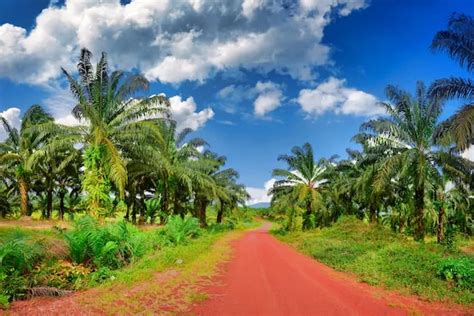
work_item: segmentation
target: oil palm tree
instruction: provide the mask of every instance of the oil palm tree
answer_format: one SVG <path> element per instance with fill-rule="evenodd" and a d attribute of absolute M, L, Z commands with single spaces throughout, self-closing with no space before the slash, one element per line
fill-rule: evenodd
<path fill-rule="evenodd" d="M 87 124 L 71 130 L 71 137 L 62 139 L 63 141 L 84 143 L 85 149 L 84 157 L 85 173 L 83 180 L 83 189 L 89 193 L 89 210 L 94 211 L 103 207 L 102 199 L 107 200 L 110 189 L 109 180 L 116 188 L 121 199 L 124 195 L 125 187 L 128 178 L 127 174 L 126 161 L 123 154 L 127 147 L 144 142 L 148 136 L 150 128 L 154 127 L 154 121 L 168 115 L 169 102 L 165 96 L 160 95 L 144 98 L 136 98 L 137 94 L 144 91 L 148 88 L 148 81 L 142 75 L 132 74 L 127 74 L 119 70 L 109 73 L 106 53 L 102 53 L 101 57 L 94 70 L 91 61 L 92 53 L 84 48 L 81 52 L 77 68 L 79 75 L 78 81 L 64 69 L 62 69 L 69 83 L 71 91 L 78 103 L 73 110 L 75 117 L 86 122 Z"/>
<path fill-rule="evenodd" d="M 380 153 L 380 166 L 374 182 L 375 189 L 380 192 L 391 183 L 396 176 L 408 178 L 413 186 L 414 190 L 415 227 L 414 236 L 416 240 L 423 240 L 425 233 L 424 217 L 425 211 L 425 196 L 429 188 L 430 180 L 439 177 L 441 171 L 455 181 L 465 180 L 472 172 L 472 163 L 455 154 L 451 151 L 446 151 L 438 147 L 439 141 L 435 132 L 439 128 L 437 123 L 441 110 L 442 104 L 440 99 L 432 99 L 427 95 L 424 84 L 419 81 L 416 88 L 416 97 L 412 96 L 408 93 L 390 85 L 386 89 L 386 94 L 391 103 L 380 103 L 386 109 L 388 116 L 368 121 L 361 126 L 362 132 L 355 137 L 361 140 L 365 140 L 376 151 Z"/>
<path fill-rule="evenodd" d="M 219 207 L 217 211 L 216 223 L 221 223 L 225 212 L 226 208 L 232 209 L 238 206 L 239 203 L 244 204 L 250 197 L 248 193 L 243 185 L 237 183 L 237 179 L 239 178 L 239 173 L 235 169 L 231 168 L 227 168 L 216 171 L 212 176 L 216 183 L 216 200 L 218 203 Z"/>
<path fill-rule="evenodd" d="M 273 169 L 273 176 L 281 178 L 275 182 L 269 193 L 276 198 L 283 198 L 288 200 L 293 205 L 290 207 L 296 207 L 302 204 L 305 209 L 305 213 L 303 217 L 303 228 L 307 229 L 312 226 L 312 216 L 322 199 L 320 191 L 322 186 L 327 183 L 327 177 L 328 161 L 325 160 L 315 161 L 312 147 L 308 142 L 301 147 L 296 146 L 292 148 L 292 155 L 280 155 L 278 160 L 286 162 L 289 168 L 285 169 Z"/>
<path fill-rule="evenodd" d="M 472 144 L 474 140 L 474 106 L 473 102 L 474 94 L 474 80 L 467 78 L 451 77 L 436 80 L 430 87 L 429 92 L 431 97 L 448 99 L 455 98 L 460 98 L 469 101 L 458 112 L 441 125 L 440 132 L 450 132 L 457 144 L 458 150 L 464 150 Z M 453 14 L 450 19 L 448 25 L 448 29 L 440 31 L 436 34 L 432 42 L 432 48 L 435 50 L 445 51 L 471 74 L 474 70 L 474 18 L 461 14 Z"/>
<path fill-rule="evenodd" d="M 178 132 L 176 122 L 171 120 L 156 122 L 152 127 L 151 125 L 146 138 L 142 143 L 131 146 L 127 149 L 126 154 L 129 158 L 130 162 L 128 167 L 131 178 L 147 177 L 151 179 L 155 182 L 155 186 L 154 190 L 158 198 L 160 198 L 160 221 L 164 224 L 165 216 L 170 214 L 170 207 L 173 202 L 174 206 L 174 214 L 184 216 L 183 202 L 182 199 L 187 199 L 196 187 L 207 187 L 212 184 L 212 179 L 206 173 L 208 169 L 207 162 L 202 160 L 198 148 L 206 143 L 201 139 L 193 139 L 185 141 L 191 130 L 187 129 Z"/>
<path fill-rule="evenodd" d="M 53 121 L 52 117 L 43 110 L 41 106 L 37 105 L 33 105 L 27 111 L 23 117 L 21 126 L 19 130 L 9 124 L 7 120 L 0 116 L 0 121 L 8 135 L 6 140 L 0 144 L 0 164 L 8 165 L 9 168 L 14 168 L 15 170 L 17 185 L 21 200 L 20 205 L 21 214 L 28 217 L 29 213 L 28 205 L 29 203 L 29 191 L 30 179 L 32 171 L 30 167 L 30 161 L 35 151 L 41 147 L 51 135 L 50 133 L 35 131 L 31 128 L 35 125 L 39 125 L 46 124 Z"/>

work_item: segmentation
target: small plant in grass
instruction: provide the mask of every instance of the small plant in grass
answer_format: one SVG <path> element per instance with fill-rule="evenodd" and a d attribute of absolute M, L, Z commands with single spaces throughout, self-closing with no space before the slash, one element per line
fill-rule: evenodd
<path fill-rule="evenodd" d="M 474 262 L 472 259 L 461 257 L 463 258 L 448 258 L 440 262 L 438 269 L 438 276 L 448 281 L 454 281 L 457 286 L 465 289 L 474 290 Z"/>
<path fill-rule="evenodd" d="M 91 273 L 91 269 L 81 264 L 77 264 L 62 260 L 45 262 L 36 267 L 32 274 L 32 280 L 35 285 L 52 287 L 60 289 L 71 290 L 81 289 L 84 285 L 88 275 Z"/>
<path fill-rule="evenodd" d="M 44 255 L 44 246 L 42 241 L 32 241 L 29 236 L 18 230 L 5 238 L 0 244 L 0 296 L 5 300 L 11 301 L 15 299 L 20 299 L 26 296 L 28 288 L 28 281 L 25 274 L 29 274 Z"/>
<path fill-rule="evenodd" d="M 8 309 L 9 305 L 9 297 L 7 295 L 1 294 L 0 295 L 0 309 Z"/>
<path fill-rule="evenodd" d="M 99 268 L 102 267 L 107 267 L 111 269 L 118 269 L 132 262 L 136 257 L 140 257 L 148 250 L 147 247 L 151 247 L 150 243 L 146 243 L 143 236 L 144 233 L 131 225 L 123 221 L 102 226 L 94 219 L 90 217 L 85 217 L 80 219 L 75 223 L 75 227 L 72 231 L 65 234 L 66 239 L 69 245 L 70 255 L 71 259 L 76 263 Z"/>
<path fill-rule="evenodd" d="M 170 216 L 166 224 L 164 229 L 160 231 L 160 236 L 163 244 L 174 245 L 186 244 L 189 240 L 198 236 L 202 233 L 199 225 L 199 221 L 195 218 L 191 217 L 187 217 L 183 219 L 179 216 Z"/>

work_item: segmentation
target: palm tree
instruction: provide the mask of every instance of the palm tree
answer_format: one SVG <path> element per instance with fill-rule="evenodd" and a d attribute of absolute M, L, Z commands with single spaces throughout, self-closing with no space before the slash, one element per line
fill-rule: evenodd
<path fill-rule="evenodd" d="M 474 97 L 474 83 L 471 79 L 465 78 L 452 77 L 437 80 L 430 86 L 429 93 L 431 97 L 447 99 L 456 98 L 468 99 L 468 103 L 462 107 L 459 111 L 445 122 L 441 127 L 440 133 L 450 132 L 457 144 L 458 150 L 464 150 L 472 144 L 474 140 L 474 105 L 472 101 Z M 432 42 L 432 49 L 437 50 L 446 51 L 453 59 L 457 60 L 462 67 L 466 67 L 467 71 L 472 72 L 474 69 L 474 18 L 461 14 L 453 14 L 449 21 L 447 30 L 439 31 L 435 36 Z"/>
<path fill-rule="evenodd" d="M 246 190 L 244 185 L 240 184 L 236 182 L 239 176 L 238 172 L 232 168 L 228 168 L 217 172 L 214 176 L 217 186 L 217 200 L 219 204 L 219 208 L 217 212 L 216 223 L 222 223 L 223 217 L 227 206 L 231 210 L 236 208 L 239 204 L 243 204 L 251 197 Z"/>
<path fill-rule="evenodd" d="M 71 130 L 71 137 L 62 140 L 74 143 L 81 142 L 85 145 L 84 161 L 85 169 L 83 181 L 83 189 L 89 193 L 89 210 L 95 212 L 107 204 L 110 188 L 109 180 L 117 189 L 120 198 L 124 197 L 125 186 L 128 179 L 126 165 L 123 153 L 128 147 L 145 142 L 150 130 L 154 125 L 156 120 L 160 120 L 162 116 L 168 115 L 169 102 L 165 96 L 157 95 L 146 98 L 137 98 L 136 94 L 148 89 L 148 81 L 142 75 L 128 74 L 118 70 L 109 74 L 106 54 L 103 53 L 94 71 L 91 61 L 92 53 L 84 47 L 81 51 L 80 59 L 77 67 L 79 74 L 79 81 L 70 75 L 66 70 L 62 69 L 70 85 L 71 90 L 78 103 L 72 111 L 76 118 L 86 121 L 87 124 Z"/>
<path fill-rule="evenodd" d="M 295 207 L 301 203 L 306 211 L 303 218 L 304 219 L 303 226 L 306 229 L 312 227 L 312 216 L 318 206 L 321 202 L 322 197 L 320 192 L 321 186 L 327 183 L 326 173 L 328 168 L 328 161 L 325 160 L 315 161 L 312 147 L 308 142 L 301 147 L 296 146 L 292 148 L 292 155 L 283 155 L 279 156 L 278 160 L 287 162 L 288 169 L 273 169 L 273 176 L 283 178 L 275 182 L 269 193 L 273 194 L 274 198 L 285 198 L 294 205 L 290 207 Z"/>
<path fill-rule="evenodd" d="M 191 130 L 187 129 L 177 132 L 176 121 L 166 121 L 156 122 L 148 131 L 147 138 L 144 142 L 131 146 L 126 150 L 126 154 L 130 161 L 128 168 L 132 179 L 136 179 L 142 177 L 146 177 L 155 182 L 155 186 L 154 190 L 157 198 L 160 198 L 160 220 L 163 225 L 165 220 L 165 216 L 170 214 L 170 204 L 174 204 L 174 214 L 182 216 L 186 215 L 183 207 L 184 203 L 183 199 L 188 199 L 194 188 L 207 186 L 213 181 L 205 172 L 207 169 L 207 163 L 202 160 L 198 148 L 206 144 L 202 139 L 192 139 L 186 142 L 185 141 Z"/>
<path fill-rule="evenodd" d="M 446 151 L 438 148 L 439 140 L 435 132 L 438 127 L 437 123 L 441 110 L 442 104 L 439 99 L 430 99 L 426 93 L 424 83 L 418 82 L 415 97 L 390 85 L 386 89 L 386 94 L 391 103 L 380 103 L 386 109 L 388 116 L 368 121 L 361 126 L 362 132 L 355 137 L 364 140 L 376 151 L 380 153 L 380 167 L 374 183 L 375 190 L 380 192 L 392 182 L 397 175 L 408 178 L 413 186 L 414 190 L 415 227 L 414 236 L 416 240 L 423 240 L 425 233 L 424 219 L 425 209 L 425 197 L 429 184 L 429 179 L 434 179 L 440 177 L 440 170 L 456 182 L 469 176 L 472 169 L 472 163 L 455 154 L 451 151 Z"/>
<path fill-rule="evenodd" d="M 6 119 L 0 116 L 0 121 L 8 135 L 7 139 L 0 144 L 0 163 L 8 165 L 8 167 L 15 168 L 16 178 L 19 193 L 21 198 L 20 208 L 22 216 L 29 216 L 29 211 L 28 206 L 29 202 L 28 198 L 31 172 L 30 165 L 30 161 L 35 151 L 43 145 L 51 134 L 44 132 L 38 132 L 31 129 L 34 125 L 40 125 L 52 122 L 52 117 L 48 114 L 38 105 L 33 105 L 27 111 L 23 117 L 21 127 L 19 131 L 10 125 Z"/>

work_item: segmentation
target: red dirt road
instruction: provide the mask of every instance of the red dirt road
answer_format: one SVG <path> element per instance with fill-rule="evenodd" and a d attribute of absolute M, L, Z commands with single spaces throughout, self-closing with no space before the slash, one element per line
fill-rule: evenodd
<path fill-rule="evenodd" d="M 373 288 L 365 284 L 358 283 L 352 278 L 337 272 L 287 246 L 268 234 L 268 224 L 262 228 L 248 233 L 234 244 L 235 248 L 234 258 L 228 263 L 225 274 L 218 281 L 219 285 L 209 289 L 210 299 L 195 307 L 193 312 L 199 315 L 243 315 L 247 316 L 266 315 L 345 315 L 405 315 L 409 314 L 444 315 L 456 315 L 469 314 L 466 310 L 423 302 L 411 297 L 402 297 L 394 293 Z"/>

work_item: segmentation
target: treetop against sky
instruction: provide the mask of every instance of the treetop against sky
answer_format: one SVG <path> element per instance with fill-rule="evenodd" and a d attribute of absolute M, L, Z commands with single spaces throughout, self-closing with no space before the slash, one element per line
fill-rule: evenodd
<path fill-rule="evenodd" d="M 172 114 L 180 129 L 189 128 L 212 144 L 212 149 L 227 156 L 229 165 L 238 170 L 254 202 L 269 201 L 265 191 L 272 185 L 271 171 L 276 163 L 276 157 L 296 144 L 312 143 L 318 158 L 338 154 L 344 157 L 346 148 L 357 146 L 350 141 L 362 122 L 383 113 L 377 102 L 384 101 L 384 89 L 388 82 L 410 91 L 418 79 L 428 84 L 436 79 L 453 75 L 465 76 L 464 70 L 445 54 L 433 52 L 429 47 L 435 33 L 446 26 L 448 18 L 452 12 L 474 14 L 474 6 L 470 0 L 397 1 L 393 0 L 276 1 L 264 0 L 221 1 L 67 0 L 6 0 L 0 2 L 0 112 L 12 125 L 18 126 L 23 112 L 33 104 L 41 104 L 60 124 L 78 124 L 70 112 L 75 103 L 59 67 L 74 71 L 80 48 L 85 47 L 93 51 L 95 61 L 103 50 L 107 52 L 111 68 L 143 73 L 151 83 L 149 94 L 165 93 L 170 99 Z M 458 109 L 459 102 L 449 102 L 441 118 L 446 118 Z M 6 136 L 0 130 L 0 140 Z"/>

